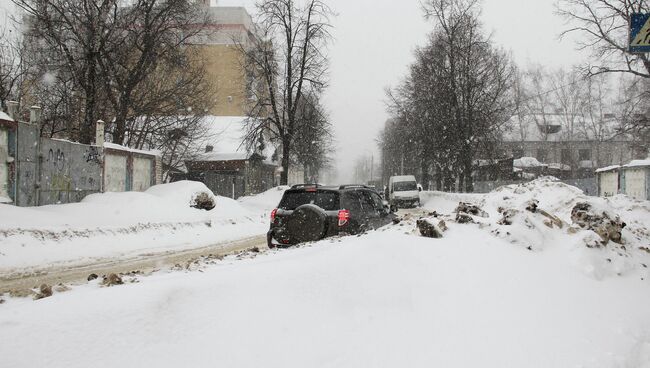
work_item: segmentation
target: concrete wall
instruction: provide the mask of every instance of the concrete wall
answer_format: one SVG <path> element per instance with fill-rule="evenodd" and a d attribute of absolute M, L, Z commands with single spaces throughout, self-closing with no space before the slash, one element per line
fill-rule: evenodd
<path fill-rule="evenodd" d="M 127 148 L 121 149 L 105 149 L 101 147 L 80 144 L 62 140 L 39 138 L 39 128 L 35 125 L 21 122 L 17 124 L 17 128 L 8 131 L 0 126 L 0 198 L 7 195 L 16 206 L 33 206 L 79 202 L 87 195 L 104 191 L 114 191 L 119 192 L 131 190 L 143 191 L 151 186 L 162 182 L 162 165 L 160 157 L 143 151 L 134 151 Z M 7 157 L 15 157 L 15 161 L 7 165 Z"/>
<path fill-rule="evenodd" d="M 9 135 L 8 130 L 0 126 L 0 203 L 10 200 L 9 189 L 9 152 L 8 154 L 9 146 Z"/>
<path fill-rule="evenodd" d="M 102 183 L 101 177 L 102 171 L 101 148 L 66 141 L 43 138 L 38 138 L 39 134 L 38 127 L 34 125 L 25 123 L 18 123 L 18 130 L 16 142 L 16 189 L 13 200 L 17 206 L 34 206 L 78 202 L 89 194 L 100 192 Z"/>
<path fill-rule="evenodd" d="M 41 139 L 40 188 L 37 189 L 38 205 L 65 203 L 75 203 L 80 201 L 87 195 L 101 192 L 102 162 L 101 157 L 102 151 L 99 147 L 43 138 Z"/>
<path fill-rule="evenodd" d="M 18 123 L 15 145 L 16 159 L 16 169 L 15 178 L 16 186 L 14 196 L 14 203 L 19 206 L 37 206 L 38 202 L 36 194 L 37 176 L 37 151 L 38 147 L 37 140 L 39 136 L 39 131 L 36 125 L 24 123 Z"/>

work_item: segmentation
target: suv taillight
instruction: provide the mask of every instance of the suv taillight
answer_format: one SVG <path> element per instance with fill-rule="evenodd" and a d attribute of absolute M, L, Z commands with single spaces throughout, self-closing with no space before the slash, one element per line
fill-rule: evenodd
<path fill-rule="evenodd" d="M 347 210 L 340 210 L 338 213 L 338 225 L 339 227 L 343 226 L 347 224 L 350 218 L 350 212 Z"/>
<path fill-rule="evenodd" d="M 272 223 L 276 220 L 275 219 L 278 209 L 276 208 L 277 209 L 273 209 L 271 213 L 271 221 Z"/>

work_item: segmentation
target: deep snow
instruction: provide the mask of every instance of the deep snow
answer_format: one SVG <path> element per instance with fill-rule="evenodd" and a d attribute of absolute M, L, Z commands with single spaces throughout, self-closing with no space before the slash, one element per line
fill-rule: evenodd
<path fill-rule="evenodd" d="M 536 254 L 486 235 L 478 227 L 455 225 L 440 241 L 403 234 L 399 226 L 358 238 L 322 242 L 312 247 L 281 251 L 252 260 L 227 260 L 198 272 L 160 274 L 144 279 L 141 283 L 103 289 L 93 283 L 43 300 L 11 299 L 0 307 L 0 350 L 4 367 L 130 367 L 141 366 L 164 367 L 367 367 L 641 367 L 650 363 L 650 288 L 648 282 L 635 277 L 612 278 L 600 281 L 584 276 L 574 268 L 557 260 L 555 254 Z"/>
<path fill-rule="evenodd" d="M 9 297 L 0 308 L 0 355 L 3 367 L 133 367 L 137 366 L 168 367 L 538 367 L 650 367 L 650 276 L 643 266 L 650 256 L 639 248 L 648 243 L 649 202 L 638 202 L 622 196 L 606 199 L 587 197 L 575 189 L 547 178 L 524 185 L 507 186 L 487 195 L 422 193 L 426 209 L 451 216 L 459 200 L 480 204 L 490 217 L 476 218 L 477 224 L 459 224 L 449 220 L 442 240 L 417 236 L 412 218 L 362 236 L 329 239 L 300 248 L 274 251 L 249 259 L 229 258 L 190 272 L 159 272 L 136 283 L 109 288 L 100 287 L 96 281 L 39 301 Z M 626 249 L 612 243 L 597 249 L 585 247 L 594 234 L 587 230 L 550 229 L 543 224 L 543 219 L 522 209 L 532 197 L 540 201 L 538 206 L 568 222 L 570 209 L 576 202 L 589 201 L 600 211 L 614 212 L 631 223 L 624 233 Z M 240 202 L 249 208 L 267 208 L 279 195 L 272 190 L 261 196 L 269 201 L 249 198 Z M 499 207 L 523 210 L 514 217 L 513 225 L 498 225 Z"/>
<path fill-rule="evenodd" d="M 68 265 L 81 264 L 102 258 L 115 258 L 135 256 L 139 254 L 196 248 L 264 234 L 268 228 L 267 196 L 260 196 L 262 203 L 246 198 L 246 205 L 225 197 L 215 197 L 203 183 L 185 181 L 155 186 L 144 192 L 108 193 L 89 195 L 81 203 L 24 208 L 0 204 L 0 274 L 27 270 L 48 265 L 64 264 Z M 193 197 L 200 192 L 206 192 L 215 199 L 216 207 L 210 212 L 189 207 Z M 282 194 L 282 190 L 275 190 L 274 194 Z"/>

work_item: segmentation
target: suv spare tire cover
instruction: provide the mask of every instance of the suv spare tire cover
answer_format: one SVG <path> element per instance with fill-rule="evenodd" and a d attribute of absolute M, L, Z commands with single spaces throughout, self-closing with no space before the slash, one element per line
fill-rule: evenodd
<path fill-rule="evenodd" d="M 291 214 L 287 220 L 286 227 L 288 234 L 292 241 L 297 242 L 306 242 L 320 240 L 325 236 L 327 215 L 323 209 L 315 205 L 310 204 L 306 204 L 299 207 Z"/>

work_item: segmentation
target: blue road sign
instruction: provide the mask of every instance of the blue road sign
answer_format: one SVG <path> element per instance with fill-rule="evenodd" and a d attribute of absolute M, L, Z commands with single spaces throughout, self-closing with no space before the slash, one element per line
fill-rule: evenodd
<path fill-rule="evenodd" d="M 650 14 L 632 14 L 630 21 L 630 40 L 629 51 L 632 53 L 650 53 Z"/>

